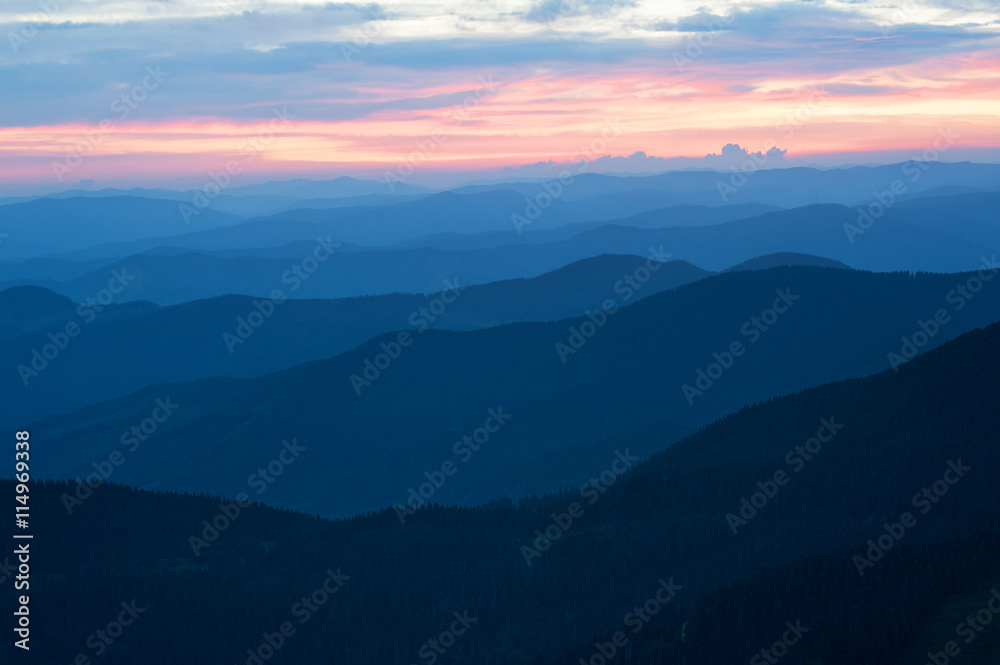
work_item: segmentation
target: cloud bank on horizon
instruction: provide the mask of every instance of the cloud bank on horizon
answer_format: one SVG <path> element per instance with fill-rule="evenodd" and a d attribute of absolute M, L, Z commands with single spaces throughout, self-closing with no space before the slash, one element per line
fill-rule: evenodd
<path fill-rule="evenodd" d="M 101 186 L 160 183 L 195 184 L 234 161 L 245 174 L 324 177 L 395 172 L 417 159 L 422 178 L 438 172 L 499 172 L 504 168 L 602 158 L 608 171 L 725 166 L 725 148 L 772 156 L 772 164 L 900 161 L 932 145 L 943 130 L 958 138 L 948 158 L 1000 162 L 1000 7 L 988 0 L 869 1 L 591 0 L 416 0 L 366 4 L 244 0 L 113 0 L 9 0 L 0 6 L 0 176 L 5 182 L 69 187 L 90 179 Z"/>

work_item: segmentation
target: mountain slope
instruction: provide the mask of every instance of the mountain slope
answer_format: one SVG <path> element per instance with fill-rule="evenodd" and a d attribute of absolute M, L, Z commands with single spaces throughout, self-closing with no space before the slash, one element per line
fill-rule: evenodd
<path fill-rule="evenodd" d="M 31 286 L 22 286 L 0 291 L 0 340 L 10 340 L 4 349 L 10 349 L 19 345 L 14 338 L 30 335 L 37 339 L 40 334 L 63 331 L 68 322 L 90 320 L 90 310 L 94 313 L 93 322 L 103 323 L 121 321 L 156 311 L 158 307 L 152 303 L 140 301 L 102 306 L 99 318 L 94 304 L 81 306 L 67 298 L 47 289 Z"/>
<path fill-rule="evenodd" d="M 400 501 L 432 471 L 461 453 L 454 444 L 481 427 L 493 408 L 514 415 L 453 481 L 434 495 L 442 501 L 473 503 L 499 496 L 483 488 L 515 488 L 507 496 L 555 488 L 581 480 L 560 466 L 528 467 L 525 462 L 544 456 L 566 459 L 574 446 L 590 447 L 586 464 L 596 464 L 611 451 L 605 439 L 632 431 L 628 444 L 645 455 L 657 450 L 640 430 L 662 420 L 673 422 L 678 433 L 707 424 L 748 404 L 834 380 L 881 371 L 910 353 L 902 338 L 932 348 L 972 328 L 1000 320 L 1000 289 L 989 286 L 959 307 L 951 292 L 966 285 L 975 275 L 879 274 L 820 268 L 783 268 L 723 274 L 646 298 L 612 313 L 551 323 L 514 324 L 473 332 L 425 331 L 401 339 L 395 332 L 378 337 L 347 353 L 251 380 L 212 380 L 155 387 L 74 413 L 47 419 L 33 426 L 53 450 L 40 467 L 51 477 L 76 477 L 118 445 L 126 423 L 142 422 L 155 407 L 155 399 L 169 397 L 182 408 L 156 432 L 158 441 L 116 472 L 115 480 L 147 487 L 231 493 L 286 439 L 298 438 L 314 455 L 295 483 L 277 487 L 267 497 L 272 504 L 340 517 Z M 947 317 L 944 325 L 933 322 L 941 309 Z"/>
<path fill-rule="evenodd" d="M 764 270 L 777 267 L 794 266 L 807 266 L 849 269 L 847 265 L 833 260 L 811 255 L 795 253 L 777 253 L 751 259 L 727 269 L 726 272 L 752 270 Z"/>
<path fill-rule="evenodd" d="M 635 661 L 712 665 L 745 662 L 788 632 L 787 623 L 805 629 L 788 649 L 788 663 L 861 663 L 922 662 L 927 648 L 938 652 L 954 634 L 954 622 L 938 635 L 922 631 L 959 596 L 971 602 L 959 621 L 989 600 L 999 550 L 1000 452 L 996 445 L 999 325 L 964 336 L 894 372 L 817 388 L 744 410 L 700 432 L 588 495 L 576 490 L 514 505 L 462 509 L 433 507 L 418 511 L 401 526 L 392 509 L 335 523 L 252 505 L 215 532 L 206 530 L 221 512 L 219 500 L 148 493 L 114 487 L 101 487 L 68 514 L 63 499 L 75 490 L 66 484 L 33 485 L 32 494 L 43 547 L 31 562 L 49 574 L 32 579 L 34 591 L 54 600 L 38 607 L 36 633 L 42 658 L 66 661 L 94 630 L 94 619 L 120 612 L 109 598 L 135 598 L 145 612 L 114 653 L 123 662 L 208 664 L 243 660 L 292 616 L 295 605 L 333 574 L 338 590 L 320 612 L 310 612 L 272 659 L 277 664 L 348 658 L 358 664 L 417 661 L 419 650 L 465 612 L 471 625 L 447 652 L 453 661 L 569 665 L 609 647 L 617 630 L 627 637 L 622 655 Z M 789 478 L 734 535 L 726 516 L 782 469 Z M 855 562 L 907 512 L 915 521 L 862 577 Z M 972 665 L 987 665 L 999 656 L 996 638 L 986 631 L 967 656 Z M 820 431 L 827 440 L 808 462 L 787 462 L 790 454 Z M 949 489 L 925 511 L 912 498 L 939 481 Z M 299 480 L 293 465 L 266 492 Z M 64 622 L 51 620 L 67 604 L 79 609 Z M 591 472 L 598 476 L 615 458 L 613 453 Z M 213 622 L 218 615 L 239 616 L 241 621 Z M 9 586 L 0 589 L 5 601 L 14 593 Z"/>
<path fill-rule="evenodd" d="M 70 251 L 105 243 L 127 241 L 149 236 L 172 236 L 199 230 L 231 225 L 241 222 L 243 218 L 207 208 L 186 223 L 175 200 L 123 197 L 57 199 L 47 198 L 3 206 L 0 230 L 8 235 L 2 246 L 4 258 L 16 259 Z"/>
<path fill-rule="evenodd" d="M 982 244 L 993 250 L 1000 248 L 1000 193 L 988 193 L 984 192 L 950 196 L 924 197 L 899 202 L 892 209 L 893 216 L 905 221 L 934 230 L 947 232 L 968 241 Z"/>
<path fill-rule="evenodd" d="M 260 300 L 245 296 L 225 296 L 147 311 L 146 315 L 124 320 L 115 312 L 138 309 L 142 303 L 126 303 L 94 315 L 93 322 L 77 313 L 77 305 L 63 297 L 37 287 L 20 287 L 0 292 L 0 304 L 7 320 L 0 323 L 0 338 L 11 338 L 0 349 L 0 366 L 35 369 L 43 363 L 34 359 L 34 352 L 51 343 L 49 333 L 60 334 L 69 322 L 82 329 L 38 375 L 20 369 L 0 375 L 0 386 L 9 397 L 0 409 L 0 422 L 35 418 L 126 395 L 145 386 L 217 376 L 252 377 L 343 353 L 382 333 L 397 330 L 434 328 L 468 330 L 521 321 L 552 321 L 599 309 L 607 297 L 622 298 L 613 287 L 640 269 L 651 275 L 637 295 L 648 296 L 710 275 L 682 261 L 660 264 L 635 256 L 608 256 L 585 260 L 530 280 L 516 280 L 469 287 L 455 281 L 456 297 L 441 283 L 444 298 L 455 301 L 441 309 L 438 295 L 397 294 L 336 300 Z M 40 311 L 43 303 L 54 303 Z"/>
<path fill-rule="evenodd" d="M 904 270 L 955 272 L 974 269 L 994 253 L 952 235 L 886 217 L 855 235 L 844 230 L 857 224 L 858 212 L 841 206 L 825 205 L 769 213 L 752 218 L 702 227 L 638 228 L 604 225 L 559 242 L 543 244 L 510 244 L 494 248 L 448 251 L 426 248 L 391 251 L 336 251 L 307 280 L 285 279 L 288 271 L 307 259 L 318 248 L 316 239 L 282 247 L 286 259 L 255 257 L 224 258 L 199 254 L 159 255 L 146 254 L 124 258 L 96 271 L 62 283 L 37 283 L 75 299 L 85 298 L 105 284 L 109 267 L 124 268 L 137 277 L 121 298 L 150 300 L 164 305 L 234 293 L 266 297 L 273 289 L 299 283 L 291 298 L 334 298 L 400 292 L 430 292 L 438 290 L 443 280 L 456 277 L 470 285 L 521 277 L 533 277 L 581 259 L 608 253 L 664 256 L 685 261 L 715 271 L 773 253 L 796 253 L 823 257 L 856 268 L 879 271 Z M 33 281 L 21 280 L 0 285 L 6 287 Z"/>
<path fill-rule="evenodd" d="M 635 175 L 584 173 L 575 176 L 573 184 L 565 189 L 561 199 L 571 201 L 590 197 L 629 193 L 637 190 L 658 192 L 668 195 L 678 204 L 699 205 L 715 205 L 756 202 L 787 208 L 816 204 L 831 203 L 849 206 L 866 205 L 875 200 L 876 192 L 888 190 L 895 181 L 900 181 L 908 195 L 953 186 L 994 188 L 1000 179 L 1000 165 L 993 164 L 922 162 L 911 161 L 905 163 L 873 167 L 861 166 L 827 169 L 802 167 L 762 169 L 753 172 L 741 182 L 741 173 L 708 171 L 676 171 L 653 175 Z M 459 193 L 478 193 L 502 188 L 533 196 L 542 190 L 541 182 L 505 182 L 495 184 L 463 187 L 453 190 Z"/>

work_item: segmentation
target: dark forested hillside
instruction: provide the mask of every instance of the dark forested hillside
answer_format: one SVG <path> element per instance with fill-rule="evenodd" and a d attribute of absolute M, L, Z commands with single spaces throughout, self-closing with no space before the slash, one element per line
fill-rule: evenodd
<path fill-rule="evenodd" d="M 996 444 L 1000 325 L 969 333 L 893 372 L 825 386 L 742 410 L 628 471 L 611 454 L 590 483 L 558 495 L 472 509 L 428 507 L 400 519 L 393 508 L 335 523 L 256 506 L 238 510 L 229 499 L 154 494 L 116 487 L 100 487 L 68 513 L 64 503 L 75 488 L 65 483 L 35 484 L 34 598 L 45 598 L 34 617 L 39 655 L 49 662 L 72 662 L 78 653 L 93 655 L 87 639 L 131 606 L 138 616 L 101 658 L 106 663 L 254 663 L 254 651 L 274 663 L 414 663 L 446 643 L 440 662 L 567 665 L 615 651 L 620 661 L 710 665 L 746 663 L 765 648 L 791 665 L 925 663 L 925 647 L 936 653 L 955 640 L 971 665 L 988 665 L 1000 655 L 995 635 L 985 632 L 970 645 L 957 635 L 955 602 L 971 603 L 970 614 L 990 600 L 1000 562 L 998 528 L 1000 453 Z M 13 592 L 9 579 L 0 585 L 4 603 Z"/>

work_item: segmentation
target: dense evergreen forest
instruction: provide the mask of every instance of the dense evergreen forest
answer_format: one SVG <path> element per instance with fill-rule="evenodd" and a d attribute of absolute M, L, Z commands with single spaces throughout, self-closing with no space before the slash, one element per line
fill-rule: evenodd
<path fill-rule="evenodd" d="M 254 505 L 237 511 L 232 498 L 154 493 L 114 486 L 100 487 L 69 515 L 64 503 L 70 484 L 52 481 L 33 485 L 32 655 L 47 663 L 170 664 L 273 663 L 480 663 L 499 665 L 594 663 L 720 665 L 780 661 L 792 665 L 852 665 L 923 664 L 955 640 L 962 665 L 988 665 L 1000 660 L 1000 626 L 985 626 L 966 644 L 962 624 L 985 608 L 1000 580 L 1000 452 L 996 446 L 999 325 L 964 335 L 892 372 L 824 386 L 743 409 L 617 477 L 621 465 L 586 486 L 513 504 L 500 502 L 476 508 L 432 507 L 415 511 L 402 523 L 392 508 L 337 522 Z M 15 591 L 9 578 L 0 583 L 0 605 L 13 606 Z M 112 626 L 132 601 L 137 615 L 126 628 Z M 12 663 L 10 642 L 4 641 L 3 661 Z M 12 485 L 4 481 L 0 495 L 12 496 Z"/>

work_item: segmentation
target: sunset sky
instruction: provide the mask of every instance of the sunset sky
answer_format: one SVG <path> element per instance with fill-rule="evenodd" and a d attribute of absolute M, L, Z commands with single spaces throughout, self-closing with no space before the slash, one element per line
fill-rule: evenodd
<path fill-rule="evenodd" d="M 704 157 L 731 143 L 762 152 L 775 146 L 787 151 L 782 164 L 833 164 L 902 161 L 932 146 L 943 131 L 957 138 L 943 159 L 1000 162 L 1000 6 L 984 0 L 753 2 L 658 0 L 475 1 L 423 0 L 376 4 L 169 0 L 5 0 L 0 6 L 0 175 L 6 189 L 90 186 L 195 186 L 233 160 L 252 178 L 379 176 L 422 149 L 420 182 L 443 172 L 496 173 L 500 167 L 643 152 L 654 157 Z"/>

